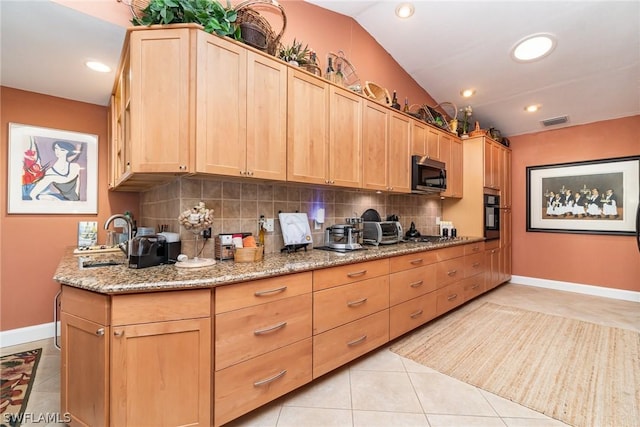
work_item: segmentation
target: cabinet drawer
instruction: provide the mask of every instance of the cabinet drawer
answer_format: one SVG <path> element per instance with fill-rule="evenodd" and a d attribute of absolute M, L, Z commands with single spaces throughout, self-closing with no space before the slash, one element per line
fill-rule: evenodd
<path fill-rule="evenodd" d="M 467 255 L 471 255 L 477 253 L 481 253 L 484 251 L 485 247 L 485 243 L 483 242 L 477 242 L 472 244 L 464 245 L 464 254 Z"/>
<path fill-rule="evenodd" d="M 313 377 L 316 378 L 388 342 L 389 338 L 389 311 L 388 309 L 331 330 L 313 337 Z"/>
<path fill-rule="evenodd" d="M 389 273 L 389 259 L 378 260 L 365 262 L 318 270 L 313 272 L 313 290 L 315 291 L 350 283 L 379 276 L 386 275 Z"/>
<path fill-rule="evenodd" d="M 313 298 L 313 331 L 314 335 L 366 316 L 389 307 L 389 276 L 382 276 L 315 292 Z"/>
<path fill-rule="evenodd" d="M 437 288 L 436 279 L 436 265 L 432 264 L 413 269 L 390 274 L 390 306 L 392 306 L 435 290 Z"/>
<path fill-rule="evenodd" d="M 433 292 L 399 304 L 390 308 L 390 339 L 396 338 L 436 317 L 436 294 Z"/>
<path fill-rule="evenodd" d="M 216 315 L 215 322 L 215 370 L 217 371 L 311 336 L 312 320 L 311 312 L 312 308 L 312 293 L 306 294 Z"/>
<path fill-rule="evenodd" d="M 199 289 L 198 290 L 176 291 L 136 294 L 116 295 L 112 297 L 112 322 L 113 326 L 120 325 L 178 320 L 205 317 L 210 317 L 211 311 L 211 289 Z"/>
<path fill-rule="evenodd" d="M 462 282 L 458 282 L 445 287 L 436 291 L 436 315 L 440 315 L 445 313 L 456 307 L 464 302 L 464 295 Z"/>
<path fill-rule="evenodd" d="M 484 272 L 484 251 L 470 255 L 466 255 L 464 258 L 464 276 L 465 278 L 480 274 Z"/>
<path fill-rule="evenodd" d="M 477 275 L 464 279 L 461 283 L 463 288 L 464 302 L 468 301 L 478 296 L 484 292 L 485 286 L 484 282 L 485 280 L 484 275 Z"/>
<path fill-rule="evenodd" d="M 435 263 L 437 259 L 436 251 L 425 251 L 417 253 L 404 255 L 390 258 L 390 272 L 392 273 L 415 268 Z"/>
<path fill-rule="evenodd" d="M 61 311 L 72 314 L 77 317 L 84 319 L 103 325 L 110 325 L 109 316 L 110 303 L 108 295 L 101 294 L 67 286 L 62 286 Z"/>
<path fill-rule="evenodd" d="M 498 239 L 492 239 L 494 240 L 489 240 L 485 242 L 485 251 L 489 250 L 498 249 L 500 246 L 500 240 Z"/>
<path fill-rule="evenodd" d="M 464 255 L 464 249 L 466 245 L 459 245 L 457 246 L 449 247 L 435 250 L 436 257 L 437 261 L 442 261 L 460 257 Z"/>
<path fill-rule="evenodd" d="M 258 357 L 215 373 L 214 425 L 218 426 L 238 417 L 274 399 L 311 381 L 312 357 L 312 340 L 309 338 Z"/>
<path fill-rule="evenodd" d="M 215 287 L 215 314 L 252 306 L 286 298 L 311 292 L 312 280 L 312 272 L 287 275 L 224 286 Z"/>
<path fill-rule="evenodd" d="M 460 257 L 440 262 L 436 265 L 436 280 L 438 288 L 440 288 L 463 278 L 464 274 L 464 258 Z"/>

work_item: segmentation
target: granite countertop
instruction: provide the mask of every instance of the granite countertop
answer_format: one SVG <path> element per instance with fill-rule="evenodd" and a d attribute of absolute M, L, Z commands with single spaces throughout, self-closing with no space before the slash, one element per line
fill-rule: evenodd
<path fill-rule="evenodd" d="M 440 243 L 406 242 L 392 245 L 366 246 L 367 250 L 342 253 L 314 249 L 292 253 L 266 254 L 263 261 L 251 263 L 236 263 L 232 260 L 218 261 L 213 266 L 200 268 L 178 268 L 171 264 L 139 269 L 129 268 L 122 253 L 76 255 L 70 247 L 63 256 L 56 270 L 53 279 L 65 285 L 105 294 L 133 293 L 159 291 L 204 288 L 281 275 L 407 254 L 482 241 L 485 238 L 465 237 Z M 118 265 L 107 265 L 116 261 Z"/>

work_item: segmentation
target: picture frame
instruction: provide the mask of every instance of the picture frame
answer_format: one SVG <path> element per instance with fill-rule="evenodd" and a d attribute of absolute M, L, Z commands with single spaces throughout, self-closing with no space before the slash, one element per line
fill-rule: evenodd
<path fill-rule="evenodd" d="M 640 180 L 640 156 L 624 157 L 526 167 L 526 232 L 545 232 L 618 235 L 635 235 L 636 220 L 639 208 Z"/>
<path fill-rule="evenodd" d="M 8 214 L 97 214 L 98 172 L 98 135 L 13 123 L 9 123 L 8 136 L 8 177 L 7 181 L 8 207 Z"/>

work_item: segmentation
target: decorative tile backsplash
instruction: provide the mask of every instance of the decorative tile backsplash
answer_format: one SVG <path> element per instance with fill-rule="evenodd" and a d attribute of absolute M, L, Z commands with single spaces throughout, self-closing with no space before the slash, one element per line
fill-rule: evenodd
<path fill-rule="evenodd" d="M 317 188 L 300 184 L 272 182 L 246 182 L 198 177 L 181 177 L 169 183 L 141 193 L 141 204 L 138 225 L 157 228 L 159 224 L 169 224 L 169 231 L 181 233 L 182 252 L 194 257 L 195 236 L 178 225 L 178 218 L 180 213 L 201 201 L 205 202 L 207 208 L 214 209 L 212 236 L 222 233 L 245 232 L 257 233 L 257 225 L 260 215 L 275 219 L 275 231 L 265 236 L 265 253 L 279 252 L 283 245 L 282 236 L 278 220 L 278 212 L 306 212 L 309 217 L 314 243 L 317 247 L 324 244 L 324 227 L 344 223 L 346 217 L 360 216 L 369 208 L 377 209 L 383 220 L 389 215 L 397 215 L 405 231 L 413 221 L 421 234 L 432 235 L 439 233 L 435 218 L 441 216 L 441 204 L 439 196 L 379 194 L 370 191 L 332 188 Z M 213 258 L 213 239 L 207 241 L 202 250 L 202 238 L 199 242 L 200 256 Z M 325 222 L 320 230 L 314 230 L 314 217 L 319 208 L 325 208 Z"/>

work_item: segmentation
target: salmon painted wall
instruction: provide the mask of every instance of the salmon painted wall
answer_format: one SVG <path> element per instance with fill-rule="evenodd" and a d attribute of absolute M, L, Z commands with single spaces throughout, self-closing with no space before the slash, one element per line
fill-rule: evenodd
<path fill-rule="evenodd" d="M 511 137 L 513 182 L 513 275 L 522 276 L 635 291 L 640 291 L 640 257 L 634 236 L 625 236 L 532 232 L 526 232 L 526 167 L 531 166 L 609 158 L 640 155 L 640 140 L 637 133 L 640 128 L 640 116 L 623 118 Z"/>
<path fill-rule="evenodd" d="M 107 108 L 99 106 L 4 87 L 0 87 L 1 135 L 2 153 L 0 165 L 0 174 L 2 181 L 0 197 L 2 210 L 0 226 L 0 327 L 2 331 L 53 322 L 53 299 L 60 286 L 51 278 L 66 247 L 77 245 L 77 222 L 83 220 L 99 221 L 99 229 L 111 214 L 128 210 L 137 215 L 139 204 L 138 193 L 110 193 L 107 189 Z M 8 126 L 11 122 L 98 135 L 98 215 L 32 215 L 7 213 L 7 184 Z M 105 242 L 105 231 L 100 229 L 98 242 Z"/>

